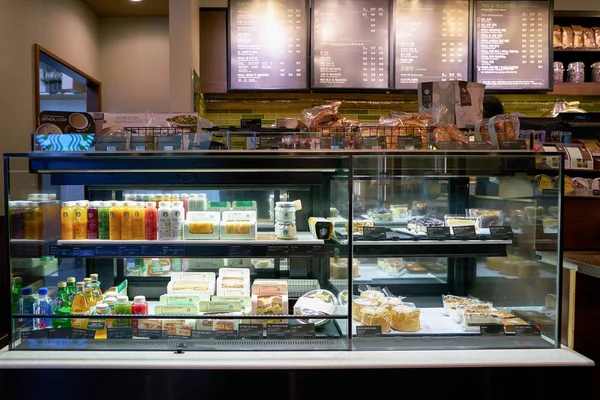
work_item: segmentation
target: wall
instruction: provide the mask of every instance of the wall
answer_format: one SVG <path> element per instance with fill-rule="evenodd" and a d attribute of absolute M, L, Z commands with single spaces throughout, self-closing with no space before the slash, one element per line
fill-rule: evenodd
<path fill-rule="evenodd" d="M 554 10 L 581 11 L 600 11 L 600 2 L 596 0 L 554 0 Z"/>
<path fill-rule="evenodd" d="M 0 67 L 0 119 L 3 123 L 0 133 L 0 153 L 15 152 L 27 152 L 30 148 L 30 135 L 34 130 L 33 57 L 32 45 L 37 43 L 97 79 L 101 79 L 99 64 L 98 37 L 98 18 L 81 0 L 0 0 L 0 54 L 4 55 Z M 4 214 L 3 173 L 0 166 L 0 214 Z"/>
<path fill-rule="evenodd" d="M 169 22 L 168 18 L 100 18 L 99 23 L 100 68 L 102 72 L 103 102 L 103 112 L 142 112 L 146 110 L 151 110 L 155 112 L 169 112 Z"/>

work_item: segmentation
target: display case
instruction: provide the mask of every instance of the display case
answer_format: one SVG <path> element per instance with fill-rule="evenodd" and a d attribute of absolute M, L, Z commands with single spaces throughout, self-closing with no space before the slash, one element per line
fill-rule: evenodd
<path fill-rule="evenodd" d="M 9 272 L 12 284 L 11 298 L 4 310 L 12 322 L 10 349 L 225 351 L 248 350 L 399 350 L 432 349 L 551 348 L 560 347 L 560 295 L 562 188 L 562 155 L 521 151 L 257 151 L 54 153 L 11 154 L 4 157 Z M 548 185 L 540 184 L 540 171 L 549 155 L 561 161 L 555 179 Z"/>

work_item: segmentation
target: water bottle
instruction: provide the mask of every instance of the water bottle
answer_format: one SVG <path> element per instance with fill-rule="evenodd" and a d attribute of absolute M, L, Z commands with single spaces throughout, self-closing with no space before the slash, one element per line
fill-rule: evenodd
<path fill-rule="evenodd" d="M 19 301 L 19 314 L 27 314 L 32 315 L 34 308 L 34 304 L 36 300 L 35 295 L 31 293 L 31 288 L 27 287 L 22 289 L 22 295 Z M 22 331 L 28 331 L 33 329 L 33 318 L 20 318 L 18 322 L 18 329 Z"/>
<path fill-rule="evenodd" d="M 35 302 L 33 308 L 33 314 L 40 315 L 52 315 L 52 299 L 48 295 L 48 289 L 45 287 L 43 287 L 38 289 L 38 298 Z M 51 327 L 51 318 L 34 318 L 34 329 L 43 329 Z"/>

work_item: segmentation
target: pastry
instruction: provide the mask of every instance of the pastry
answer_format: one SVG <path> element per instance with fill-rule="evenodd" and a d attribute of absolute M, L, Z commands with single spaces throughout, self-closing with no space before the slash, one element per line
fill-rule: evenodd
<path fill-rule="evenodd" d="M 384 293 L 380 291 L 374 290 L 365 290 L 360 293 L 360 298 L 372 299 L 376 300 L 380 305 L 386 297 Z"/>
<path fill-rule="evenodd" d="M 364 307 L 361 312 L 360 319 L 361 325 L 366 326 L 380 326 L 382 333 L 386 333 L 390 331 L 390 319 L 391 321 L 390 312 L 386 308 L 380 307 Z"/>
<path fill-rule="evenodd" d="M 225 224 L 225 232 L 230 235 L 245 235 L 250 234 L 251 230 L 251 225 L 249 221 L 226 221 Z"/>
<path fill-rule="evenodd" d="M 172 285 L 172 291 L 190 291 L 207 292 L 209 289 L 209 282 L 205 281 L 174 281 Z"/>
<path fill-rule="evenodd" d="M 330 217 L 338 217 L 339 213 L 339 210 L 337 208 L 331 207 L 330 208 Z"/>
<path fill-rule="evenodd" d="M 330 279 L 348 279 L 348 268 L 347 259 L 342 259 L 330 258 Z M 353 278 L 359 277 L 359 265 L 357 260 L 353 258 L 353 269 L 352 267 Z"/>
<path fill-rule="evenodd" d="M 451 295 L 442 295 L 443 302 L 444 306 L 444 314 L 449 316 L 450 311 L 455 310 L 459 304 L 472 304 L 477 302 L 478 300 L 473 298 L 469 298 Z"/>
<path fill-rule="evenodd" d="M 494 310 L 492 304 L 493 303 L 472 303 L 470 304 L 461 304 L 457 305 L 455 312 L 451 313 L 451 316 L 454 321 L 458 323 L 461 323 L 463 319 L 466 312 L 488 312 Z"/>
<path fill-rule="evenodd" d="M 500 271 L 501 270 L 502 264 L 506 259 L 506 257 L 487 257 L 486 260 L 486 267 L 490 270 L 496 271 Z"/>
<path fill-rule="evenodd" d="M 553 48 L 561 48 L 562 46 L 561 30 L 559 25 L 553 25 Z"/>
<path fill-rule="evenodd" d="M 583 47 L 587 49 L 592 49 L 596 48 L 597 45 L 593 29 L 584 27 L 583 30 L 583 40 L 584 42 Z"/>
<path fill-rule="evenodd" d="M 500 309 L 496 309 L 496 312 L 500 314 L 501 314 L 503 319 L 506 318 L 513 318 L 515 317 L 514 314 L 510 313 L 509 311 Z"/>
<path fill-rule="evenodd" d="M 476 220 L 474 219 L 457 217 L 455 216 L 447 216 L 445 219 L 445 224 L 450 227 L 457 226 L 463 226 L 476 225 Z"/>
<path fill-rule="evenodd" d="M 368 215 L 375 220 L 391 220 L 392 218 L 392 211 L 388 209 L 382 208 L 376 208 L 368 210 Z"/>
<path fill-rule="evenodd" d="M 427 271 L 425 268 L 418 264 L 414 263 L 415 264 L 406 264 L 406 270 L 412 273 L 426 273 Z"/>
<path fill-rule="evenodd" d="M 403 301 L 399 298 L 393 297 L 387 297 L 380 303 L 380 307 L 382 307 L 388 309 L 391 313 L 392 308 L 397 306 L 401 306 L 403 305 Z"/>
<path fill-rule="evenodd" d="M 583 30 L 582 26 L 574 25 L 572 25 L 573 31 L 573 47 L 576 48 L 583 48 L 584 41 L 583 36 Z"/>
<path fill-rule="evenodd" d="M 240 289 L 244 287 L 244 279 L 241 277 L 223 277 L 221 283 L 222 281 L 222 288 L 240 288 Z"/>
<path fill-rule="evenodd" d="M 519 263 L 517 267 L 517 271 L 516 275 L 520 278 L 529 279 L 535 279 L 539 278 L 539 264 L 535 261 L 524 261 Z"/>
<path fill-rule="evenodd" d="M 363 228 L 366 226 L 370 227 L 374 226 L 373 221 L 367 220 L 353 220 L 352 223 L 352 233 L 355 234 L 353 233 L 363 234 Z M 348 222 L 346 222 L 345 227 L 346 232 L 348 232 Z"/>
<path fill-rule="evenodd" d="M 466 328 L 490 324 L 501 324 L 502 314 L 497 313 L 493 310 L 488 311 L 484 311 L 464 312 L 462 320 L 462 327 L 466 329 Z"/>
<path fill-rule="evenodd" d="M 518 268 L 521 263 L 520 261 L 512 261 L 507 259 L 502 262 L 501 266 L 500 273 L 504 275 L 514 276 L 517 275 Z"/>
<path fill-rule="evenodd" d="M 282 304 L 283 304 L 281 296 L 258 296 L 257 301 L 256 313 L 260 315 L 282 315 L 283 311 Z"/>
<path fill-rule="evenodd" d="M 406 306 L 402 305 L 393 307 L 391 311 L 391 325 L 394 330 L 401 332 L 416 332 L 420 330 L 420 309 Z"/>
<path fill-rule="evenodd" d="M 405 269 L 406 265 L 402 258 L 378 258 L 377 262 L 380 269 L 381 269 L 388 274 L 394 276 L 400 276 Z"/>
<path fill-rule="evenodd" d="M 529 325 L 528 323 L 520 318 L 505 318 L 500 320 L 500 321 L 504 326 L 504 328 L 505 332 L 512 333 L 516 332 L 515 326 L 518 325 Z"/>
<path fill-rule="evenodd" d="M 201 234 L 213 234 L 215 230 L 215 223 L 211 221 L 190 221 L 189 226 L 189 230 L 190 234 L 200 235 Z"/>
<path fill-rule="evenodd" d="M 366 307 L 377 307 L 380 303 L 374 299 L 363 298 L 359 298 L 352 301 L 352 315 L 354 320 L 360 321 L 361 311 Z"/>
<path fill-rule="evenodd" d="M 418 232 L 426 233 L 428 227 L 440 227 L 444 225 L 443 221 L 431 218 L 414 218 L 409 221 L 407 225 L 407 229 Z"/>

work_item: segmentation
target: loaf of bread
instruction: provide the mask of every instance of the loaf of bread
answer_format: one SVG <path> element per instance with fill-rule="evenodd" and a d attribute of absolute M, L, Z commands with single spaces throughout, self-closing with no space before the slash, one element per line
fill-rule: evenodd
<path fill-rule="evenodd" d="M 375 290 L 366 290 L 361 292 L 360 297 L 364 299 L 371 299 L 377 301 L 377 305 L 383 304 L 382 303 L 386 297 L 386 296 L 383 292 Z"/>
<path fill-rule="evenodd" d="M 391 327 L 395 330 L 401 332 L 416 332 L 420 330 L 420 309 L 402 305 L 393 307 L 391 311 Z"/>
<path fill-rule="evenodd" d="M 377 300 L 373 299 L 364 298 L 354 299 L 352 305 L 352 315 L 354 320 L 360 321 L 361 317 L 362 309 L 369 307 L 376 307 L 380 304 Z"/>
<path fill-rule="evenodd" d="M 390 331 L 390 312 L 386 308 L 380 307 L 366 307 L 362 309 L 360 320 L 362 326 L 380 326 L 382 333 L 386 333 Z"/>
<path fill-rule="evenodd" d="M 215 229 L 215 223 L 211 221 L 191 221 L 189 224 L 189 228 L 190 234 L 213 234 Z"/>
<path fill-rule="evenodd" d="M 399 298 L 393 297 L 386 297 L 380 303 L 380 307 L 386 308 L 387 310 L 391 312 L 392 308 L 394 307 L 403 305 L 403 301 Z"/>

